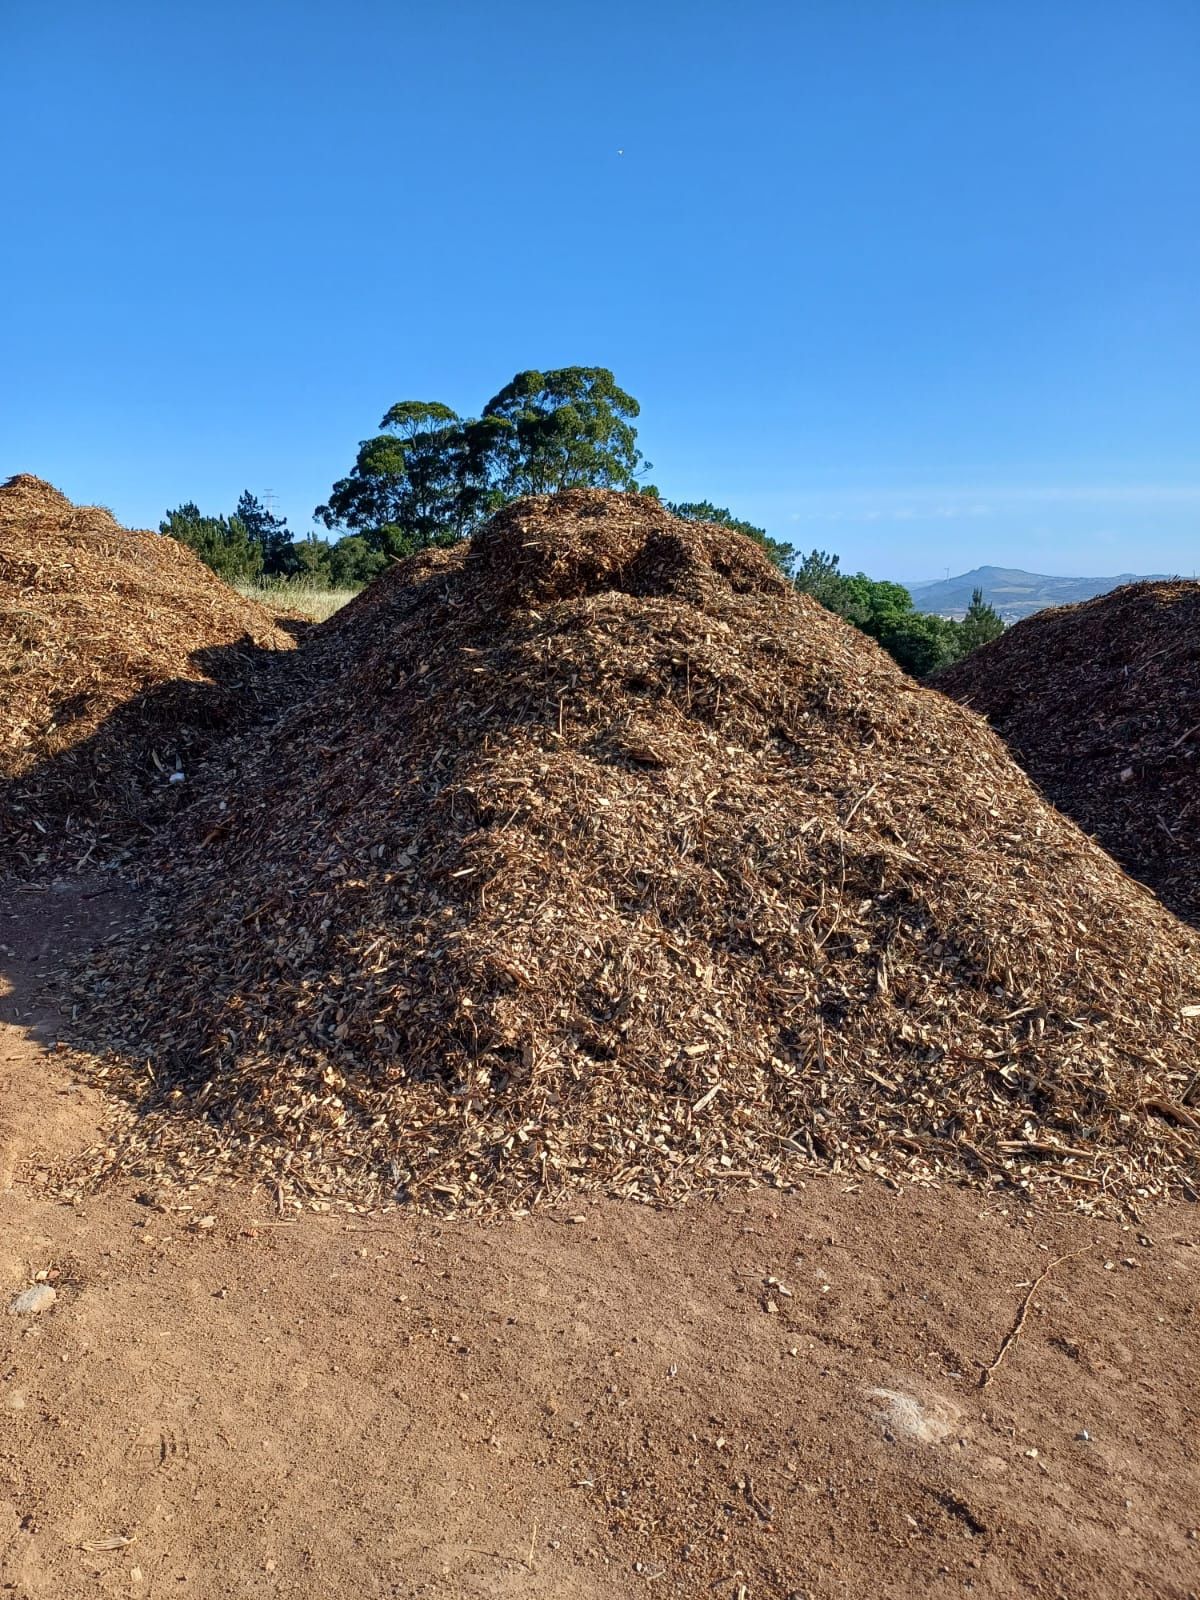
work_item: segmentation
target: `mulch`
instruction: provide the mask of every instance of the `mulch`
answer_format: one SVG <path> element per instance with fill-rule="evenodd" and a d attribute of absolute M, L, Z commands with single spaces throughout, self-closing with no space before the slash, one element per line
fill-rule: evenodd
<path fill-rule="evenodd" d="M 937 687 L 984 714 L 1046 795 L 1181 917 L 1200 925 L 1200 582 L 1176 581 L 1136 583 L 1082 604 L 1043 611 L 1011 628 L 998 640 L 932 679 Z"/>
<path fill-rule="evenodd" d="M 105 860 L 187 803 L 208 747 L 263 714 L 273 658 L 294 646 L 296 626 L 235 593 L 176 540 L 122 528 L 104 508 L 75 506 L 49 483 L 21 474 L 0 488 L 0 873 L 32 874 Z"/>
<path fill-rule="evenodd" d="M 1042 798 L 981 718 L 906 677 L 874 643 L 790 588 L 751 543 L 725 529 L 681 523 L 644 497 L 580 490 L 510 505 L 469 545 L 425 555 L 388 572 L 299 651 L 321 667 L 271 726 L 231 742 L 221 759 L 236 779 L 195 804 L 147 884 L 147 917 L 75 970 L 78 1042 L 110 1052 L 92 1070 L 123 1105 L 108 1143 L 83 1157 L 70 1181 L 85 1186 L 115 1174 L 202 1185 L 250 1169 L 288 1206 L 412 1204 L 470 1212 L 527 1209 L 591 1190 L 659 1203 L 737 1183 L 785 1186 L 812 1166 L 901 1185 L 949 1180 L 1055 1194 L 1083 1210 L 1200 1188 L 1200 941 Z"/>

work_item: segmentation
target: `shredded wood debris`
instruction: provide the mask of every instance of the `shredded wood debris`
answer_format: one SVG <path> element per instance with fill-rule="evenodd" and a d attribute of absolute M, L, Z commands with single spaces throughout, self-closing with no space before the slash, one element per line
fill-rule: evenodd
<path fill-rule="evenodd" d="M 507 507 L 469 546 L 425 555 L 386 574 L 303 646 L 305 689 L 287 713 L 224 757 L 237 783 L 190 809 L 145 920 L 75 974 L 80 1036 L 112 1047 L 97 1076 L 128 1106 L 106 1147 L 90 1153 L 73 1180 L 85 1185 L 113 1173 L 201 1185 L 250 1169 L 268 1182 L 280 1207 L 409 1203 L 469 1212 L 532 1207 L 588 1190 L 664 1202 L 731 1183 L 786 1185 L 813 1166 L 895 1182 L 954 1180 L 1057 1192 L 1084 1208 L 1199 1188 L 1195 1103 L 1200 942 L 1041 797 L 979 717 L 906 677 L 875 644 L 790 588 L 751 543 L 725 529 L 678 522 L 645 497 L 573 490 Z"/>
<path fill-rule="evenodd" d="M 22 474 L 0 486 L 0 873 L 26 875 L 88 859 L 93 866 L 187 804 L 204 754 L 223 734 L 260 716 L 265 694 L 262 669 L 276 653 L 294 646 L 293 632 L 258 604 L 239 596 L 174 539 L 122 528 L 104 508 L 75 506 L 47 482 Z"/>
<path fill-rule="evenodd" d="M 1043 611 L 1015 625 L 996 641 L 935 677 L 935 686 L 985 715 L 1048 797 L 1181 917 L 1200 926 L 1200 581 L 1135 583 L 1082 604 Z"/>

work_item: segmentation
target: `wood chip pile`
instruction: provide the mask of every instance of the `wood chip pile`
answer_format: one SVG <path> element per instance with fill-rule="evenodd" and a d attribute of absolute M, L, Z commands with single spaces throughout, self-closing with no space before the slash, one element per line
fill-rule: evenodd
<path fill-rule="evenodd" d="M 87 1169 L 206 1182 L 250 1165 L 289 1203 L 410 1201 L 470 1210 L 531 1206 L 583 1188 L 659 1201 L 737 1181 L 787 1183 L 815 1163 L 847 1174 L 1059 1187 L 1086 1205 L 1197 1186 L 1200 942 L 1042 799 L 981 719 L 909 679 L 869 640 L 791 589 L 750 542 L 724 529 L 677 522 L 650 500 L 593 490 L 509 506 L 471 544 L 398 567 L 322 630 L 323 684 L 246 754 L 225 810 L 193 808 L 194 842 L 149 918 L 79 977 L 82 1025 L 118 1048 L 103 1076 L 131 1106 L 121 1130 Z"/>
<path fill-rule="evenodd" d="M 232 591 L 175 540 L 122 528 L 105 509 L 77 506 L 44 481 L 23 474 L 0 486 L 0 874 L 70 864 L 90 854 L 93 861 L 184 802 L 195 763 L 215 731 L 246 720 L 257 709 L 256 670 L 264 654 L 292 647 L 294 640 L 265 609 Z M 185 774 L 184 784 L 169 782 L 178 762 Z"/>
<path fill-rule="evenodd" d="M 1200 926 L 1200 582 L 1176 581 L 1133 584 L 1079 605 L 1046 610 L 1016 625 L 991 645 L 937 676 L 936 686 L 984 714 L 1049 798 L 1180 916 Z"/>

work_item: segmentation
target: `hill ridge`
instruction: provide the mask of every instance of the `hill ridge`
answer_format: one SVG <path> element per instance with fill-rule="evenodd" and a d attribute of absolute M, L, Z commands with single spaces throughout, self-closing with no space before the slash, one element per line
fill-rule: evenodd
<path fill-rule="evenodd" d="M 985 601 L 994 606 L 1005 620 L 1011 622 L 1051 607 L 1079 603 L 1133 583 L 1169 581 L 1169 575 L 1122 573 L 1112 576 L 1078 576 L 1035 573 L 1019 568 L 985 564 L 946 579 L 923 580 L 905 585 L 919 610 L 960 617 L 970 604 L 974 588 L 982 588 Z"/>

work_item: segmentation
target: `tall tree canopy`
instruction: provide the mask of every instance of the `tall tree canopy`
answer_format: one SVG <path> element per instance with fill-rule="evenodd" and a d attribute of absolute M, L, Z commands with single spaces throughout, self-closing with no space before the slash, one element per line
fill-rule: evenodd
<path fill-rule="evenodd" d="M 385 432 L 361 443 L 353 470 L 334 485 L 328 501 L 313 514 L 329 528 L 348 527 L 375 549 L 399 556 L 432 544 L 448 544 L 471 532 L 483 518 L 512 498 L 582 485 L 637 490 L 639 473 L 648 469 L 636 444 L 637 401 L 619 387 L 608 368 L 573 367 L 544 372 L 527 370 L 489 400 L 478 418 L 463 418 L 440 401 L 402 401 L 391 407 L 379 424 Z"/>
<path fill-rule="evenodd" d="M 839 556 L 815 548 L 800 559 L 794 570 L 794 581 L 798 589 L 808 594 L 827 608 L 847 617 L 851 616 L 852 599 L 847 589 L 849 578 L 841 572 Z"/>
<path fill-rule="evenodd" d="M 465 424 L 451 408 L 436 401 L 404 401 L 390 407 L 379 425 L 388 431 L 361 442 L 353 471 L 333 485 L 329 501 L 313 514 L 329 528 L 345 527 L 365 539 L 374 549 L 399 556 L 431 544 L 452 542 L 466 532 L 476 485 L 466 457 Z"/>
<path fill-rule="evenodd" d="M 573 367 L 543 372 L 532 370 L 520 373 L 485 406 L 482 419 L 486 431 L 482 443 L 488 453 L 497 491 L 505 501 L 526 494 L 554 493 L 571 487 L 590 486 L 633 491 L 643 462 L 632 421 L 641 412 L 637 401 L 617 385 L 611 370 L 596 367 Z"/>

